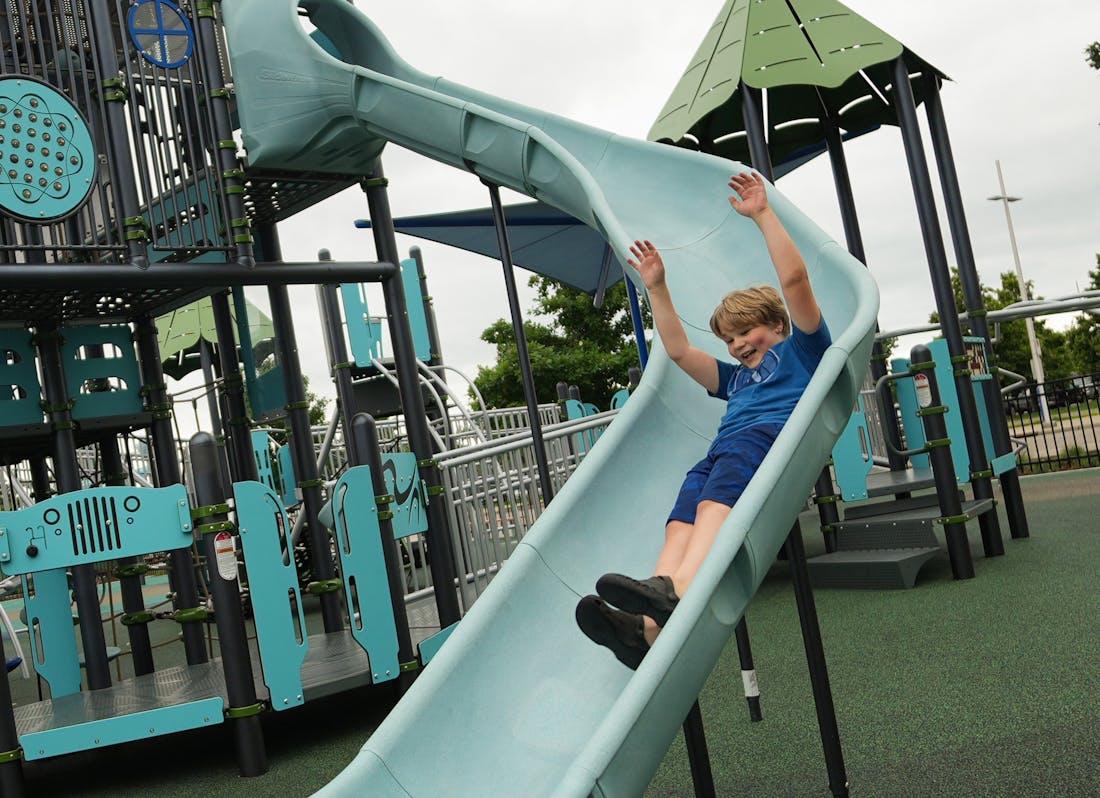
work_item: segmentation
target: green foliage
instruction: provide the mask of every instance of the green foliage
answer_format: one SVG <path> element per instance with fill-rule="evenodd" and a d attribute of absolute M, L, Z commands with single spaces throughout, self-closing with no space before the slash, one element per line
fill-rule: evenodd
<path fill-rule="evenodd" d="M 1085 48 L 1086 60 L 1089 65 L 1095 69 L 1100 70 L 1100 41 L 1090 44 Z"/>
<path fill-rule="evenodd" d="M 603 307 L 595 308 L 589 295 L 545 277 L 533 276 L 528 283 L 537 289 L 537 296 L 529 312 L 535 320 L 525 321 L 524 327 L 538 400 L 543 403 L 557 401 L 556 384 L 561 381 L 578 386 L 583 400 L 606 410 L 613 394 L 627 385 L 628 370 L 639 364 L 625 286 L 621 281 L 606 292 Z M 525 403 L 518 361 L 517 346 L 510 321 L 500 318 L 482 333 L 481 338 L 496 347 L 497 361 L 493 366 L 480 366 L 475 382 L 488 407 L 520 406 Z M 648 312 L 643 311 L 648 323 Z"/>

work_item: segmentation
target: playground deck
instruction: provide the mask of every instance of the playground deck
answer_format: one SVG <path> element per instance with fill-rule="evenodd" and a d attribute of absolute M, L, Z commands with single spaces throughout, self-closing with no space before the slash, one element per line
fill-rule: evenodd
<path fill-rule="evenodd" d="M 1092 796 L 1100 770 L 1094 730 L 1100 722 L 1096 661 L 1100 658 L 1100 636 L 1094 632 L 1100 605 L 1092 563 L 1100 559 L 1100 469 L 1025 477 L 1022 481 L 1032 532 L 1030 540 L 1006 541 L 1006 557 L 986 561 L 975 542 L 976 579 L 953 582 L 946 556 L 928 565 L 912 591 L 820 590 L 816 593 L 852 794 L 870 796 Z M 259 779 L 238 778 L 229 731 L 223 727 L 25 765 L 31 794 L 45 798 L 124 798 L 151 795 L 166 798 L 261 795 L 306 796 L 338 774 L 395 699 L 392 687 L 361 688 L 264 717 L 271 770 Z M 775 565 L 747 614 L 761 684 L 764 722 L 747 721 L 735 648 L 730 645 L 701 696 L 718 796 L 829 796 L 792 595 L 782 562 Z M 693 795 L 682 741 L 675 742 L 646 796 L 672 798 Z M 802 516 L 810 556 L 821 550 L 813 513 Z M 12 686 L 27 695 L 32 684 L 16 677 Z M 465 796 L 459 784 L 452 795 Z"/>

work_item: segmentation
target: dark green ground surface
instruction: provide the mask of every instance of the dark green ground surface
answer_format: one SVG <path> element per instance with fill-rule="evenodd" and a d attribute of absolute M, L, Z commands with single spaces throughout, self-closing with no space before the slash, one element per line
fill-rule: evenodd
<path fill-rule="evenodd" d="M 952 581 L 946 557 L 926 567 L 915 589 L 906 591 L 818 591 L 816 595 L 852 796 L 1100 796 L 1100 545 L 1100 470 L 1024 478 L 1032 538 L 1012 541 L 1002 519 L 1007 556 L 985 561 L 977 544 L 974 580 Z M 75 798 L 305 796 L 334 777 L 351 758 L 393 701 L 391 692 L 364 689 L 263 718 L 271 770 L 260 778 L 240 779 L 234 763 L 232 738 L 224 727 L 25 765 L 30 796 Z M 718 796 L 829 796 L 793 596 L 781 563 L 763 585 L 747 616 L 760 679 L 764 722 L 748 722 L 735 647 L 731 643 L 701 696 Z M 693 795 L 682 739 L 669 752 L 646 795 L 650 798 Z M 820 552 L 815 517 L 806 514 L 803 525 L 810 555 Z M 460 785 L 439 795 L 466 797 Z"/>

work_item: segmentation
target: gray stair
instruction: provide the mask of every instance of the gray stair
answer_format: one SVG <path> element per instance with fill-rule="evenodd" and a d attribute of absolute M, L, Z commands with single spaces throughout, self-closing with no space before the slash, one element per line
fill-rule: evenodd
<path fill-rule="evenodd" d="M 809 574 L 813 587 L 854 588 L 912 588 L 923 565 L 942 554 L 943 550 L 935 533 L 936 522 L 941 513 L 936 496 L 924 496 L 893 502 L 870 503 L 846 509 L 846 519 L 837 524 L 837 551 L 807 559 Z M 962 501 L 962 509 L 967 518 L 973 518 L 993 508 L 992 499 Z"/>

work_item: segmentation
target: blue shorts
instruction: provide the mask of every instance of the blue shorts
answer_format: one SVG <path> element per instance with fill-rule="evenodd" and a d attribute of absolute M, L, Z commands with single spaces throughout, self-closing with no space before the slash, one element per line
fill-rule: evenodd
<path fill-rule="evenodd" d="M 771 447 L 782 428 L 782 424 L 762 424 L 738 431 L 711 446 L 705 458 L 697 463 L 686 475 L 668 521 L 679 521 L 694 524 L 698 503 L 708 500 L 732 507 L 740 497 Z"/>

